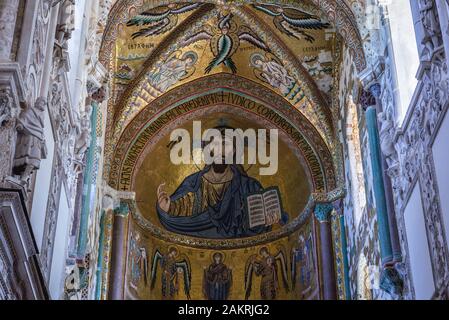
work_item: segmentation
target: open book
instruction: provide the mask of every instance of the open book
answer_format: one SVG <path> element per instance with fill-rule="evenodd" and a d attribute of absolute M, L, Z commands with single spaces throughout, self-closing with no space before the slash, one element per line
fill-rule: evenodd
<path fill-rule="evenodd" d="M 250 228 L 252 228 L 263 225 L 266 226 L 270 226 L 278 222 L 281 218 L 282 208 L 281 201 L 279 193 L 279 189 L 276 187 L 270 187 L 260 192 L 254 193 L 247 196 L 246 201 L 246 205 L 248 213 L 249 219 L 249 224 Z"/>

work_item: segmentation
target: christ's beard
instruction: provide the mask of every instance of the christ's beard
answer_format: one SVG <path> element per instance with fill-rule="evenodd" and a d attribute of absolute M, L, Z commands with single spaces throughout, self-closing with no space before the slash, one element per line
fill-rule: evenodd
<path fill-rule="evenodd" d="M 213 163 L 212 166 L 212 170 L 213 168 L 214 172 L 219 173 L 224 173 L 226 169 L 228 166 L 228 164 L 219 164 Z"/>

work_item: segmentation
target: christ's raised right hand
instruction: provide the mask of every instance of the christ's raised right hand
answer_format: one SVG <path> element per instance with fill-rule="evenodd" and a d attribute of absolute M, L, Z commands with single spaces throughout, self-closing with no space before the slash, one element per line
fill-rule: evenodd
<path fill-rule="evenodd" d="M 170 198 L 166 192 L 164 190 L 165 183 L 161 183 L 157 189 L 157 193 L 158 203 L 159 206 L 163 211 L 168 212 L 170 208 L 170 204 L 171 202 Z"/>

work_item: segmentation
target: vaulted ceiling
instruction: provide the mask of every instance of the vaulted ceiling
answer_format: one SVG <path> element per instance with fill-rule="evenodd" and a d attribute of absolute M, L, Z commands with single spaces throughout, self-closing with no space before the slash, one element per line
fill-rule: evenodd
<path fill-rule="evenodd" d="M 108 67 L 114 83 L 110 101 L 109 133 L 112 144 L 118 140 L 124 129 L 141 110 L 172 89 L 203 77 L 220 73 L 229 73 L 263 85 L 283 97 L 314 126 L 330 149 L 335 145 L 335 134 L 332 116 L 332 104 L 338 81 L 336 76 L 344 45 L 349 48 L 358 70 L 362 71 L 366 67 L 360 38 L 352 12 L 343 0 L 325 0 L 279 1 L 262 4 L 258 2 L 216 1 L 201 2 L 129 0 L 118 0 L 112 8 L 104 34 L 100 55 L 101 62 Z"/>

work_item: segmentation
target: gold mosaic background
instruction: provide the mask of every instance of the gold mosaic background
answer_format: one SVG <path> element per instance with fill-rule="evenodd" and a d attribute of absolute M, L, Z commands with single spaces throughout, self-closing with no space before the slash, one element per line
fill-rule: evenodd
<path fill-rule="evenodd" d="M 170 136 L 168 135 L 159 141 L 143 162 L 136 175 L 133 189 L 136 193 L 136 201 L 141 214 L 155 225 L 160 226 L 155 207 L 157 198 L 156 191 L 160 183 L 166 182 L 165 189 L 171 195 L 187 176 L 199 170 L 194 164 L 188 165 L 172 165 L 170 158 L 170 151 L 167 146 L 170 141 Z M 245 169 L 249 168 L 246 174 L 257 179 L 266 188 L 273 186 L 279 186 L 284 211 L 288 213 L 291 221 L 303 210 L 310 196 L 310 188 L 308 179 L 300 162 L 297 157 L 283 141 L 279 138 L 279 158 L 278 173 L 270 176 L 259 176 L 260 163 L 250 166 L 246 165 Z M 218 119 L 225 119 L 228 126 L 245 130 L 249 128 L 262 129 L 260 125 L 245 119 L 239 119 L 238 116 L 226 113 L 220 113 L 196 120 L 201 120 L 203 130 L 214 127 L 218 124 Z M 192 120 L 179 127 L 188 130 L 192 137 Z"/>
<path fill-rule="evenodd" d="M 282 283 L 280 270 L 278 271 L 279 287 L 277 299 L 286 300 L 319 299 L 319 286 L 316 250 L 316 239 L 311 216 L 308 221 L 297 231 L 289 236 L 270 243 L 247 248 L 228 250 L 219 250 L 225 257 L 224 262 L 232 271 L 233 280 L 229 300 L 243 300 L 245 296 L 245 266 L 247 261 L 252 255 L 257 254 L 262 247 L 267 247 L 271 255 L 276 255 L 282 247 L 285 254 L 287 265 L 287 272 L 289 291 L 285 290 Z M 211 249 L 200 249 L 178 246 L 160 240 L 150 235 L 143 230 L 131 219 L 129 237 L 137 238 L 138 247 L 145 248 L 148 256 L 148 281 L 146 286 L 142 276 L 135 289 L 130 284 L 131 280 L 131 262 L 135 253 L 129 249 L 127 262 L 125 299 L 142 299 L 147 300 L 163 298 L 161 292 L 161 269 L 159 265 L 156 280 L 155 287 L 151 290 L 151 267 L 155 250 L 157 249 L 165 255 L 169 248 L 175 246 L 179 252 L 179 256 L 184 255 L 190 263 L 192 275 L 190 298 L 196 300 L 205 299 L 202 290 L 204 269 L 212 263 L 212 255 L 218 251 Z M 292 286 L 292 251 L 299 248 L 298 241 L 301 234 L 305 238 L 312 234 L 313 242 L 313 260 L 307 262 L 311 269 L 310 278 L 310 285 L 306 288 L 301 285 L 301 268 L 306 266 L 297 263 L 296 268 L 296 286 Z M 249 300 L 260 300 L 260 286 L 261 278 L 253 275 L 253 284 Z M 180 283 L 179 292 L 175 295 L 175 299 L 183 300 L 187 299 L 184 291 L 182 277 Z"/>

